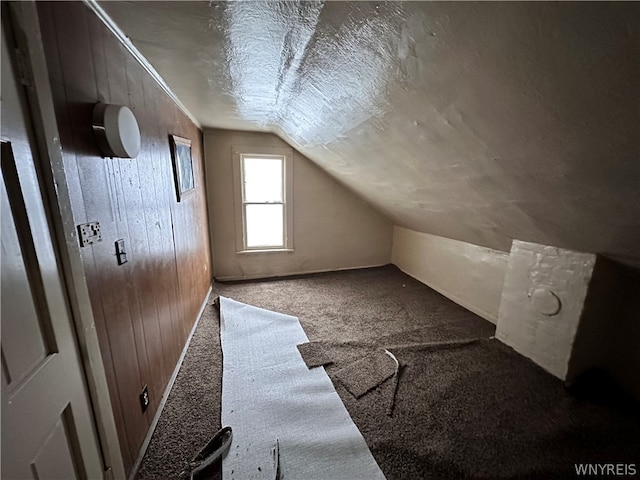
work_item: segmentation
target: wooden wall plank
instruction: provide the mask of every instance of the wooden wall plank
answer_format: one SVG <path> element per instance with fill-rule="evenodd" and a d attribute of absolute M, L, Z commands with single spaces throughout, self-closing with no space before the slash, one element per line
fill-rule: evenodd
<path fill-rule="evenodd" d="M 126 470 L 130 471 L 211 281 L 211 272 L 205 192 L 203 177 L 202 133 L 177 107 L 89 9 L 79 2 L 41 2 L 38 6 L 68 179 L 75 222 L 100 221 L 104 241 L 81 250 Z M 110 159 L 101 157 L 91 129 L 91 113 L 97 101 L 128 105 L 137 117 L 142 136 L 142 151 L 136 159 Z M 191 139 L 197 187 L 195 192 L 178 204 L 174 188 L 168 134 L 175 134 Z M 125 238 L 130 260 L 120 267 L 116 262 L 114 241 Z M 151 404 L 145 413 L 140 407 L 138 396 L 144 383 L 150 387 Z"/>
<path fill-rule="evenodd" d="M 149 176 L 148 168 L 152 160 L 153 148 L 144 148 L 135 162 L 128 163 L 132 172 L 138 179 L 138 187 L 136 191 L 136 210 L 130 213 L 134 215 L 133 223 L 137 230 L 129 232 L 133 238 L 139 238 L 142 249 L 140 257 L 135 264 L 141 274 L 136 276 L 136 295 L 142 308 L 141 326 L 148 341 L 146 354 L 155 360 L 162 351 L 162 343 L 159 329 L 157 302 L 162 300 L 157 283 L 158 270 L 157 251 L 152 243 L 154 237 L 156 212 L 156 191 L 153 175 Z M 140 122 L 142 141 L 145 145 L 150 145 L 149 124 L 154 121 L 146 114 L 142 85 L 144 73 L 137 62 L 129 56 L 126 56 L 126 72 L 129 95 L 129 105 Z M 154 361 L 149 362 L 150 373 L 149 378 L 154 381 L 149 385 L 152 403 L 158 403 L 163 390 L 165 375 L 163 358 L 160 364 Z"/>
<path fill-rule="evenodd" d="M 159 313 L 160 317 L 160 325 L 163 342 L 163 356 L 168 359 L 176 356 L 176 346 L 180 344 L 180 339 L 176 332 L 181 316 L 178 303 L 179 295 L 177 281 L 176 256 L 172 253 L 176 251 L 173 239 L 173 225 L 171 207 L 176 199 L 173 186 L 173 174 L 168 133 L 172 129 L 173 121 L 166 115 L 168 102 L 166 96 L 160 95 L 160 87 L 150 79 L 146 79 L 144 86 L 146 103 L 149 107 L 152 117 L 161 120 L 152 124 L 154 128 L 153 159 L 154 176 L 157 182 L 158 201 L 163 206 L 159 210 L 159 225 L 158 229 L 161 234 L 162 248 L 162 259 L 160 283 L 162 292 L 170 300 Z"/>

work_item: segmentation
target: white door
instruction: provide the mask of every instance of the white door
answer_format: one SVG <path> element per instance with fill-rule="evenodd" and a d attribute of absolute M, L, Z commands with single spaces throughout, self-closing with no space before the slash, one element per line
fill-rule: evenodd
<path fill-rule="evenodd" d="M 27 110 L 10 61 L 6 31 L 2 28 L 1 177 L 0 185 L 1 271 L 1 375 L 2 379 L 1 428 L 1 479 L 50 479 L 103 478 L 101 455 L 64 287 L 47 216 L 29 132 Z"/>

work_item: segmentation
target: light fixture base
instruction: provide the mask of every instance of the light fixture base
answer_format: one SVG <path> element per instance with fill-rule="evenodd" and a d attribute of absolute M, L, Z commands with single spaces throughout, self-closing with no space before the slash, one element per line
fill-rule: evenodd
<path fill-rule="evenodd" d="M 99 103 L 94 106 L 92 126 L 99 148 L 105 157 L 134 158 L 138 155 L 141 145 L 141 139 L 140 132 L 136 118 L 132 111 L 127 106 Z"/>

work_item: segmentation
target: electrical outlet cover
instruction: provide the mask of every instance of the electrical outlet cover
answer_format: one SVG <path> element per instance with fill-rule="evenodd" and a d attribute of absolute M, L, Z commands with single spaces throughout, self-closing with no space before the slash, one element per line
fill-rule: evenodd
<path fill-rule="evenodd" d="M 140 394 L 140 401 L 143 413 L 146 410 L 149 405 L 150 401 L 150 399 L 147 385 L 146 384 L 143 388 L 142 392 Z"/>

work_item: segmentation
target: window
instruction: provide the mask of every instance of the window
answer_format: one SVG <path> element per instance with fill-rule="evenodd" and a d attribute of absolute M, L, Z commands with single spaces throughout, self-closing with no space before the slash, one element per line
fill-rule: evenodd
<path fill-rule="evenodd" d="M 234 149 L 234 175 L 237 188 L 236 199 L 236 224 L 237 248 L 238 252 L 280 250 L 292 250 L 291 228 L 292 210 L 289 204 L 291 197 L 291 168 L 290 161 L 292 154 L 291 150 L 257 149 Z"/>

